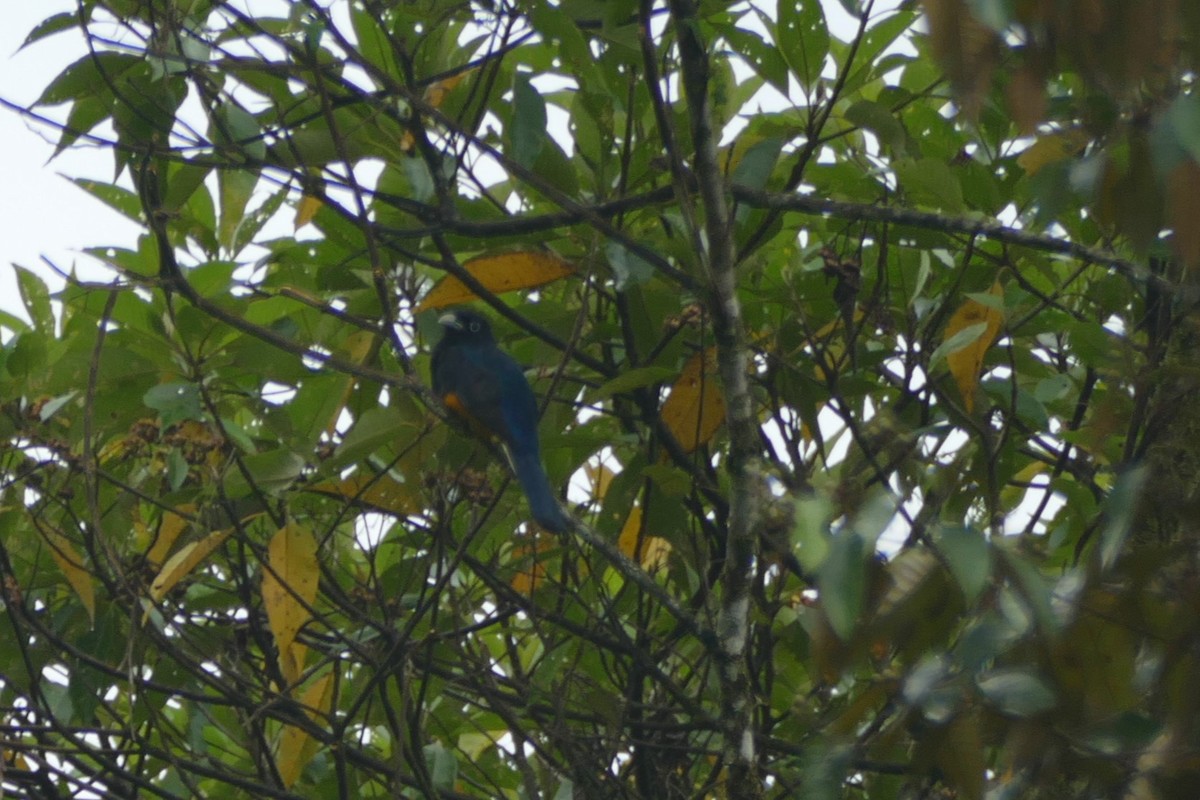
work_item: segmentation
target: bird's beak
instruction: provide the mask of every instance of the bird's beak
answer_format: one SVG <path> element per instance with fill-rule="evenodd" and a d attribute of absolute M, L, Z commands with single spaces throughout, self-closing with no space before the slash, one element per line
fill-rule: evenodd
<path fill-rule="evenodd" d="M 438 318 L 438 323 L 445 327 L 457 330 L 462 330 L 462 325 L 457 316 L 451 312 Z"/>

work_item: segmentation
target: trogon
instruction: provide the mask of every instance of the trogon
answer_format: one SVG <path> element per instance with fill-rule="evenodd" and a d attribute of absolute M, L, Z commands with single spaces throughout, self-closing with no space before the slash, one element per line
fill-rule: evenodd
<path fill-rule="evenodd" d="M 471 310 L 458 310 L 438 318 L 445 332 L 432 353 L 432 383 L 434 391 L 450 411 L 461 417 L 473 431 L 497 438 L 507 450 L 517 479 L 525 494 L 534 520 L 546 530 L 561 534 L 569 529 L 571 521 L 556 499 L 541 460 L 538 433 L 538 410 L 536 400 L 523 371 L 516 361 L 498 347 L 487 319 Z"/>

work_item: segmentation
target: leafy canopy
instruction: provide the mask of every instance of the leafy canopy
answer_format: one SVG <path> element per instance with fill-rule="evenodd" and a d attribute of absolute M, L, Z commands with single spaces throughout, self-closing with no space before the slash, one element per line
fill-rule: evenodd
<path fill-rule="evenodd" d="M 95 246 L 112 282 L 57 281 L 17 268 L 26 318 L 0 317 L 0 559 L 7 624 L 0 636 L 3 791 L 9 796 L 286 797 L 919 797 L 1115 797 L 1133 784 L 1178 797 L 1194 776 L 1195 588 L 1162 582 L 1177 549 L 1134 547 L 1152 467 L 1137 469 L 1169 329 L 1155 304 L 1199 257 L 1200 121 L 1193 84 L 1200 16 L 1188 2 L 926 2 L 928 37 L 911 2 L 794 2 L 263 2 L 81 0 L 77 10 L 48 18 L 28 37 L 79 36 L 79 55 L 27 113 L 59 127 L 58 148 L 104 145 L 116 177 L 77 184 L 145 229 L 135 247 Z M 536 532 L 497 452 L 446 424 L 427 388 L 429 346 L 442 308 L 469 301 L 486 310 L 542 400 L 543 457 L 587 535 L 555 539 Z M 730 591 L 738 516 L 753 508 L 749 594 Z M 749 392 L 731 389 L 730 356 L 747 356 Z M 720 273 L 722 241 L 736 269 Z"/>

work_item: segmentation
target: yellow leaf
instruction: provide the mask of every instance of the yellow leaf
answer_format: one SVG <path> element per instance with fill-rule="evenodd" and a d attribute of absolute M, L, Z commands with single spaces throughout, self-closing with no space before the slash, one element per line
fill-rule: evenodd
<path fill-rule="evenodd" d="M 947 325 L 944 336 L 944 342 L 967 328 L 981 323 L 985 326 L 982 333 L 966 346 L 947 354 L 946 359 L 951 374 L 962 396 L 968 413 L 973 411 L 975 392 L 977 388 L 985 354 L 995 340 L 1000 330 L 1003 315 L 999 309 L 968 298 L 954 313 Z M 990 289 L 990 294 L 997 297 L 1003 297 L 1003 288 L 998 279 Z"/>
<path fill-rule="evenodd" d="M 468 731 L 459 735 L 457 746 L 459 751 L 471 762 L 475 762 L 487 750 L 495 746 L 509 735 L 508 729 L 499 729 L 491 731 Z"/>
<path fill-rule="evenodd" d="M 162 564 L 171 548 L 188 525 L 188 520 L 179 514 L 191 516 L 196 512 L 196 504 L 188 503 L 178 507 L 178 513 L 170 511 L 164 511 L 161 522 L 152 544 L 146 554 L 147 563 L 156 568 Z"/>
<path fill-rule="evenodd" d="M 624 555 L 637 562 L 649 572 L 665 567 L 672 547 L 668 541 L 660 537 L 650 536 L 639 536 L 641 531 L 642 511 L 641 506 L 635 506 L 631 511 L 618 538 L 618 548 Z"/>
<path fill-rule="evenodd" d="M 1085 147 L 1089 140 L 1087 133 L 1079 128 L 1041 136 L 1017 158 L 1017 162 L 1030 177 L 1047 166 L 1077 154 Z"/>
<path fill-rule="evenodd" d="M 304 768 L 315 754 L 319 743 L 302 728 L 286 725 L 280 735 L 277 758 L 277 766 L 282 784 L 286 789 L 290 789 L 298 779 Z M 299 700 L 309 718 L 315 721 L 328 714 L 332 701 L 333 675 L 327 673 L 309 685 Z"/>
<path fill-rule="evenodd" d="M 527 566 L 517 573 L 510 582 L 513 589 L 525 595 L 532 594 L 546 576 L 546 566 L 538 556 L 557 545 L 553 537 L 538 532 L 530 537 L 525 537 L 515 543 L 512 552 L 513 560 L 519 562 L 527 560 Z"/>
<path fill-rule="evenodd" d="M 268 568 L 264 569 L 262 591 L 269 624 L 278 648 L 281 673 L 291 686 L 297 683 L 301 675 L 306 647 L 296 641 L 297 634 L 311 618 L 310 608 L 317 595 L 319 572 L 316 541 L 307 529 L 294 522 L 289 522 L 274 535 L 268 547 Z"/>
<path fill-rule="evenodd" d="M 440 108 L 447 95 L 465 78 L 476 71 L 477 67 L 473 67 L 450 77 L 433 83 L 427 86 L 423 94 L 423 98 L 428 105 L 434 108 Z M 412 150 L 415 140 L 411 132 L 407 129 L 401 139 L 400 149 L 406 153 Z"/>
<path fill-rule="evenodd" d="M 445 79 L 433 83 L 426 87 L 423 96 L 425 101 L 434 108 L 440 107 L 447 94 L 455 88 L 460 82 L 477 69 L 473 67 Z"/>
<path fill-rule="evenodd" d="M 662 408 L 661 416 L 664 424 L 681 445 L 685 452 L 691 452 L 711 440 L 725 420 L 725 402 L 717 379 L 716 358 L 717 351 L 715 346 L 695 354 L 685 365 Z"/>
<path fill-rule="evenodd" d="M 1015 473 L 1001 492 L 1001 502 L 1004 507 L 1011 508 L 1018 504 L 1025 497 L 1031 483 L 1034 479 L 1048 468 L 1044 462 L 1035 460 Z"/>
<path fill-rule="evenodd" d="M 122 437 L 111 440 L 101 447 L 97 454 L 97 459 L 99 463 L 106 464 L 110 462 L 114 459 L 123 457 L 130 449 L 130 437 Z"/>
<path fill-rule="evenodd" d="M 298 205 L 296 211 L 294 221 L 294 230 L 298 230 L 311 221 L 322 206 L 322 202 L 319 198 L 305 194 Z"/>
<path fill-rule="evenodd" d="M 1034 460 L 1015 474 L 1011 480 L 1014 482 L 1026 483 L 1030 482 L 1036 477 L 1046 471 L 1047 467 L 1046 463 L 1042 461 Z"/>
<path fill-rule="evenodd" d="M 517 290 L 536 288 L 574 273 L 572 267 L 565 261 L 551 254 L 539 251 L 521 251 L 491 256 L 483 256 L 466 261 L 462 267 L 487 290 L 496 294 Z M 474 300 L 477 296 L 456 277 L 448 275 L 439 281 L 416 307 L 415 312 L 449 307 Z"/>
<path fill-rule="evenodd" d="M 86 609 L 93 624 L 95 619 L 95 591 L 91 574 L 84 565 L 84 561 L 65 536 L 57 531 L 39 526 L 38 528 L 49 547 L 50 555 Z"/>
<path fill-rule="evenodd" d="M 347 498 L 364 504 L 381 511 L 401 516 L 421 513 L 424 509 L 417 488 L 411 484 L 402 483 L 387 475 L 378 475 L 367 473 L 358 473 L 339 481 L 326 481 L 311 487 L 311 491 L 324 494 Z"/>
<path fill-rule="evenodd" d="M 199 541 L 190 543 L 174 554 L 163 566 L 151 584 L 150 593 L 151 599 L 158 602 L 181 580 L 189 574 L 229 537 L 232 528 L 212 533 Z"/>
<path fill-rule="evenodd" d="M 827 339 L 838 326 L 842 326 L 845 323 L 841 317 L 837 317 L 828 322 L 812 335 L 812 340 L 817 341 L 823 341 Z M 854 311 L 853 318 L 855 323 L 861 322 L 865 316 L 864 310 L 860 307 L 856 306 Z"/>

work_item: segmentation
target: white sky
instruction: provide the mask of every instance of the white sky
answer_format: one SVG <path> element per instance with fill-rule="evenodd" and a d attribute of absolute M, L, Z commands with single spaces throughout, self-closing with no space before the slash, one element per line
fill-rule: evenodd
<path fill-rule="evenodd" d="M 111 154 L 88 149 L 68 151 L 49 162 L 58 133 L 22 119 L 17 113 L 0 108 L 0 308 L 23 315 L 11 264 L 15 263 L 48 275 L 40 256 L 44 255 L 66 270 L 77 264 L 82 269 L 88 258 L 79 252 L 85 247 L 115 244 L 131 246 L 139 232 L 135 226 L 60 175 L 112 179 Z M 79 32 L 64 32 L 17 52 L 29 31 L 39 22 L 59 12 L 73 10 L 75 0 L 42 0 L 5 3 L 4 24 L 0 26 L 0 98 L 24 105 L 30 104 L 47 84 L 83 52 Z M 51 280 L 54 287 L 61 286 L 61 281 Z"/>

